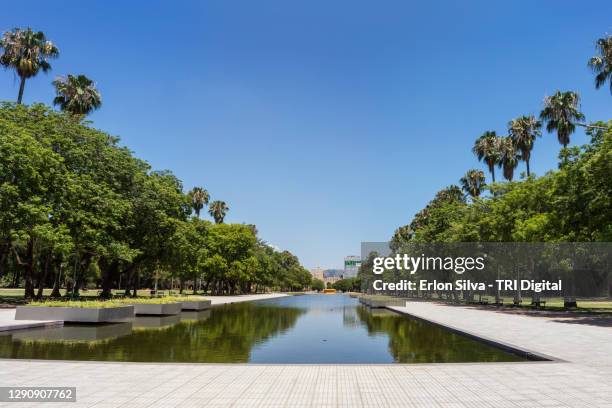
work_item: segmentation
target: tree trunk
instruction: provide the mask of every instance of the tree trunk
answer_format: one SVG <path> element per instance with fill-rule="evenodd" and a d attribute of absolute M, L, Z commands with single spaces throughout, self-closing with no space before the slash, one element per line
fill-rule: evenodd
<path fill-rule="evenodd" d="M 112 282 L 118 270 L 118 261 L 113 261 L 109 264 L 105 261 L 101 259 L 101 263 L 103 267 L 102 286 L 102 291 L 100 297 L 104 299 L 108 299 L 112 297 Z"/>
<path fill-rule="evenodd" d="M 133 282 L 133 292 L 132 297 L 137 297 L 137 293 L 139 286 L 139 274 L 137 270 L 135 270 Z"/>
<path fill-rule="evenodd" d="M 494 184 L 495 182 L 495 167 L 493 166 L 492 165 L 491 170 L 492 180 Z"/>
<path fill-rule="evenodd" d="M 52 298 L 57 298 L 61 297 L 60 289 L 61 281 L 62 267 L 62 263 L 61 258 L 58 263 L 58 268 L 54 281 L 53 289 L 50 296 Z"/>
<path fill-rule="evenodd" d="M 134 272 L 135 268 L 135 264 L 131 263 L 123 273 L 125 273 L 126 278 L 125 279 L 125 286 L 124 295 L 127 296 L 131 296 L 132 282 Z"/>
<path fill-rule="evenodd" d="M 38 284 L 38 290 L 36 295 L 36 299 L 38 300 L 42 299 L 43 295 L 44 288 L 48 275 L 49 268 L 50 264 L 51 254 L 47 254 L 47 256 L 45 260 L 45 264 L 43 273 L 42 277 L 40 277 Z"/>
<path fill-rule="evenodd" d="M 4 274 L 5 270 L 7 270 L 5 267 L 9 252 L 9 248 L 8 244 L 3 244 L 5 245 L 0 246 L 0 277 L 1 279 Z"/>
<path fill-rule="evenodd" d="M 21 104 L 22 102 L 23 95 L 24 91 L 26 78 L 23 76 L 21 76 L 19 91 L 17 100 L 17 104 Z"/>
<path fill-rule="evenodd" d="M 31 299 L 35 297 L 33 282 L 33 277 L 35 265 L 34 252 L 34 245 L 33 240 L 32 238 L 28 241 L 27 254 L 27 263 L 25 271 L 25 288 L 24 299 Z"/>
<path fill-rule="evenodd" d="M 527 158 L 526 163 L 527 178 L 528 177 L 530 176 L 530 168 L 529 161 Z"/>

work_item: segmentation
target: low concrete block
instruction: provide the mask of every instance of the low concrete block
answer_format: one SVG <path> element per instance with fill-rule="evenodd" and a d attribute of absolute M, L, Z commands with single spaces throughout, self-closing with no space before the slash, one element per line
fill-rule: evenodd
<path fill-rule="evenodd" d="M 137 315 L 175 315 L 180 313 L 182 306 L 180 302 L 175 303 L 157 304 L 134 304 L 134 313 Z"/>
<path fill-rule="evenodd" d="M 209 300 L 187 300 L 185 301 L 181 301 L 182 306 L 182 310 L 202 310 L 209 309 L 211 306 L 211 301 Z"/>
<path fill-rule="evenodd" d="M 134 317 L 134 307 L 130 305 L 121 306 L 106 308 L 88 308 L 66 307 L 34 306 L 17 306 L 15 316 L 15 320 L 57 320 L 67 322 L 98 323 L 107 322 L 125 322 L 132 321 Z"/>
<path fill-rule="evenodd" d="M 368 301 L 368 306 L 372 308 L 384 308 L 390 306 L 398 306 L 403 307 L 407 304 L 405 299 L 395 299 L 375 300 L 373 299 Z"/>
<path fill-rule="evenodd" d="M 50 328 L 42 328 L 35 330 L 29 330 L 17 331 L 12 335 L 12 339 L 37 341 L 35 340 L 70 341 L 84 341 L 86 342 L 112 339 L 131 334 L 132 330 L 132 323 L 123 322 L 125 323 L 118 323 L 91 325 L 72 325 Z"/>

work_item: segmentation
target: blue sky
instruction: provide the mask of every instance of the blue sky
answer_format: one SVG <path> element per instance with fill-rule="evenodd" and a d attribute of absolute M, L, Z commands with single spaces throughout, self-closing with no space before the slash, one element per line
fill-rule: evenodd
<path fill-rule="evenodd" d="M 456 182 L 468 168 L 481 167 L 470 151 L 474 139 L 488 128 L 503 133 L 509 120 L 519 115 L 539 112 L 544 96 L 558 89 L 579 91 L 583 99 L 581 108 L 589 120 L 612 118 L 612 96 L 607 89 L 594 90 L 593 76 L 586 65 L 597 38 L 612 31 L 612 2 L 594 1 L 577 6 L 575 1 L 361 1 L 321 1 L 251 0 L 106 2 L 32 1 L 5 3 L 0 19 L 0 30 L 28 26 L 46 32 L 62 51 L 51 72 L 27 82 L 24 102 L 52 102 L 51 80 L 57 75 L 84 73 L 96 81 L 103 96 L 103 108 L 91 116 L 95 126 L 121 137 L 122 142 L 157 169 L 172 169 L 188 187 L 204 185 L 215 199 L 224 199 L 231 208 L 226 221 L 255 223 L 265 241 L 296 253 L 305 266 L 341 267 L 344 255 L 358 254 L 361 241 L 387 241 L 397 226 L 405 224 L 444 186 Z M 559 147 L 555 136 L 544 134 L 532 152 L 532 169 L 537 175 L 555 167 Z M 0 100 L 15 99 L 19 85 L 12 72 L 0 72 Z M 571 139 L 574 145 L 588 141 L 581 131 Z"/>

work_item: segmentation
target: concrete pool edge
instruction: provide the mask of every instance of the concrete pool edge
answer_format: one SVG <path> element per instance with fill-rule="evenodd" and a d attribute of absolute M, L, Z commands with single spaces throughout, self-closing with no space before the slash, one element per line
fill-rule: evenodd
<path fill-rule="evenodd" d="M 527 359 L 527 361 L 513 363 L 547 363 L 554 362 L 565 363 L 569 361 L 550 355 L 520 347 L 506 342 L 471 332 L 467 330 L 438 321 L 434 319 L 423 317 L 409 312 L 398 306 L 385 306 L 386 309 L 399 314 L 440 327 L 451 332 L 462 335 L 474 340 L 522 357 Z M 481 364 L 488 364 L 486 363 L 478 363 Z"/>
<path fill-rule="evenodd" d="M 64 360 L 42 359 L 8 358 L 0 357 L 0 362 L 21 362 L 46 364 L 50 363 L 71 364 L 80 364 L 139 365 L 195 366 L 219 366 L 236 367 L 240 366 L 247 367 L 341 367 L 402 367 L 407 368 L 412 367 L 419 368 L 423 368 L 435 366 L 441 367 L 448 366 L 472 366 L 507 365 L 511 366 L 518 365 L 540 363 L 571 363 L 563 360 L 536 360 L 514 361 L 476 362 L 446 362 L 424 363 L 316 363 L 229 363 L 207 362 L 159 362 L 125 361 L 87 360 Z"/>

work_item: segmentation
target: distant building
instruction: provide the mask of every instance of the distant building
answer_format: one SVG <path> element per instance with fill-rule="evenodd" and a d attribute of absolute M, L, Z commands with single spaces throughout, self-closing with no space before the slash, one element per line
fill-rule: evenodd
<path fill-rule="evenodd" d="M 310 271 L 313 278 L 314 279 L 324 280 L 324 270 L 319 267 L 315 268 L 314 268 Z"/>
<path fill-rule="evenodd" d="M 337 278 L 341 279 L 342 278 L 344 274 L 344 270 L 342 269 L 326 269 L 328 270 L 324 270 L 324 277 L 327 278 Z"/>
<path fill-rule="evenodd" d="M 361 256 L 348 256 L 344 258 L 344 278 L 349 278 L 356 277 L 360 266 L 361 266 Z"/>
<path fill-rule="evenodd" d="M 342 278 L 339 276 L 329 276 L 331 277 L 326 277 L 323 279 L 325 286 L 325 287 L 329 287 Z"/>

